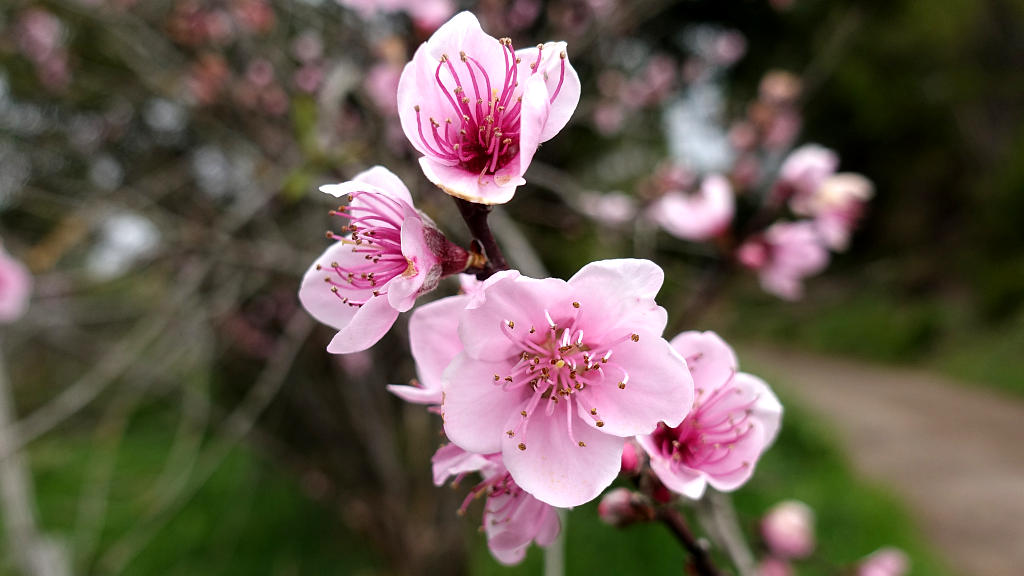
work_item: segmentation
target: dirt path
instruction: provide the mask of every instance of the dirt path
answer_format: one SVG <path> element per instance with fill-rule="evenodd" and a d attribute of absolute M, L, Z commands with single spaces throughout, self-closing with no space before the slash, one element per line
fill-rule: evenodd
<path fill-rule="evenodd" d="M 1019 576 L 1024 574 L 1024 401 L 978 388 L 968 387 L 924 371 L 879 366 L 757 346 L 738 347 L 744 366 L 786 379 L 781 387 L 833 422 L 858 471 L 889 486 L 908 503 L 925 532 L 956 573 L 965 576 Z"/>

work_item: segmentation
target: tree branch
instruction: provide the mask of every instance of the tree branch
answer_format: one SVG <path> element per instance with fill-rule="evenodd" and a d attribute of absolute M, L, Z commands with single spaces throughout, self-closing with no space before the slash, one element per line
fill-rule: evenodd
<path fill-rule="evenodd" d="M 720 572 L 715 568 L 705 546 L 696 539 L 690 529 L 682 515 L 677 509 L 671 506 L 660 506 L 657 511 L 657 519 L 667 526 L 673 534 L 690 554 L 690 562 L 689 566 L 693 573 L 702 576 L 720 576 Z"/>
<path fill-rule="evenodd" d="M 454 198 L 460 213 L 471 233 L 474 244 L 478 245 L 479 251 L 471 249 L 471 253 L 481 251 L 486 260 L 483 265 L 467 268 L 466 273 L 476 274 L 478 280 L 484 280 L 499 271 L 509 268 L 487 222 L 487 218 L 493 208 L 489 205 L 479 204 L 460 199 Z"/>

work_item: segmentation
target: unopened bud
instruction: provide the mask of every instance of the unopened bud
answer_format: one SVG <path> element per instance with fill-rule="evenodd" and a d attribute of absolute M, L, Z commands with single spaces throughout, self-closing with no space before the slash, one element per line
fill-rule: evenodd
<path fill-rule="evenodd" d="M 641 466 L 640 451 L 634 442 L 628 440 L 624 446 L 621 458 L 621 473 L 627 475 L 633 476 L 639 473 Z"/>
<path fill-rule="evenodd" d="M 640 499 L 638 495 L 625 488 L 616 488 L 605 494 L 598 506 L 599 517 L 606 523 L 612 526 L 621 527 L 640 522 L 650 521 L 654 516 L 653 510 Z"/>
<path fill-rule="evenodd" d="M 863 560 L 860 564 L 857 571 L 857 576 L 902 576 L 908 573 L 910 562 L 908 557 L 902 550 L 891 547 L 880 549 Z"/>
<path fill-rule="evenodd" d="M 805 558 L 811 554 L 815 547 L 814 520 L 814 512 L 810 507 L 802 502 L 794 500 L 787 500 L 776 505 L 766 514 L 761 523 L 761 530 L 765 543 L 772 554 L 778 557 L 796 559 Z"/>

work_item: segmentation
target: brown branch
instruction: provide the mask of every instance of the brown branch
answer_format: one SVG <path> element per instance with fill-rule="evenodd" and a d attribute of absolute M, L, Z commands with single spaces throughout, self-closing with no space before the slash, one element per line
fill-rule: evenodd
<path fill-rule="evenodd" d="M 501 250 L 497 243 L 489 226 L 487 220 L 492 208 L 490 205 L 479 204 L 456 198 L 455 201 L 461 215 L 472 235 L 474 246 L 471 252 L 481 253 L 485 258 L 484 265 L 466 268 L 466 273 L 476 274 L 478 280 L 484 280 L 499 271 L 509 269 Z"/>
<path fill-rule="evenodd" d="M 714 566 L 705 546 L 696 539 L 682 515 L 677 509 L 671 506 L 660 506 L 657 511 L 657 519 L 665 525 L 681 543 L 690 555 L 688 566 L 690 573 L 700 576 L 721 576 L 720 572 Z"/>

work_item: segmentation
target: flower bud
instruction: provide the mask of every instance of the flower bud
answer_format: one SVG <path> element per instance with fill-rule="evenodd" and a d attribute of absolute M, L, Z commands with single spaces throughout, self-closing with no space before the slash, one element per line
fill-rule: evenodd
<path fill-rule="evenodd" d="M 641 467 L 640 452 L 635 443 L 631 441 L 627 441 L 624 446 L 621 461 L 621 473 L 632 476 L 637 474 Z"/>
<path fill-rule="evenodd" d="M 773 507 L 763 519 L 761 523 L 761 530 L 765 543 L 772 554 L 779 557 L 792 559 L 805 558 L 811 554 L 815 547 L 814 524 L 814 511 L 804 503 L 794 500 L 788 500 L 780 503 Z"/>
<path fill-rule="evenodd" d="M 793 572 L 792 568 L 787 561 L 773 557 L 767 557 L 758 565 L 757 576 L 792 576 Z"/>
<path fill-rule="evenodd" d="M 893 547 L 887 547 L 878 550 L 867 557 L 860 564 L 857 571 L 857 576 L 902 576 L 908 572 L 910 563 L 909 559 L 905 553 L 901 550 Z"/>
<path fill-rule="evenodd" d="M 641 501 L 636 494 L 625 488 L 616 488 L 605 494 L 598 506 L 598 513 L 602 521 L 612 526 L 622 527 L 639 522 L 649 521 L 653 519 L 653 510 Z"/>

